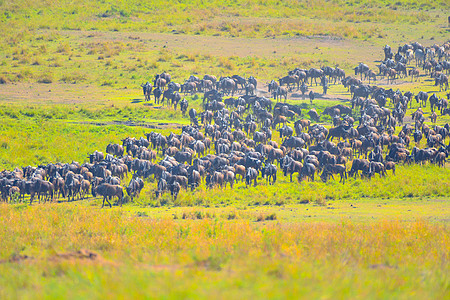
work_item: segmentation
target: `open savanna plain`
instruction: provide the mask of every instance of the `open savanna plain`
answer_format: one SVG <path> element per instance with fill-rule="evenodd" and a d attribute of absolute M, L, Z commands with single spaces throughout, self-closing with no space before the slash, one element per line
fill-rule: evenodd
<path fill-rule="evenodd" d="M 100 209 L 102 199 L 93 197 L 71 202 L 61 199 L 43 203 L 24 201 L 0 202 L 0 299 L 175 298 L 267 298 L 448 299 L 450 295 L 450 203 L 450 166 L 397 164 L 396 173 L 370 179 L 350 178 L 343 184 L 336 180 L 293 181 L 279 170 L 277 182 L 272 186 L 260 178 L 256 187 L 239 182 L 233 187 L 207 189 L 204 183 L 194 191 L 181 191 L 176 200 L 168 194 L 155 198 L 157 179 L 148 178 L 140 195 L 132 201 L 126 196 L 124 205 Z M 416 41 L 426 46 L 447 42 L 450 34 L 446 17 L 450 9 L 448 1 L 339 1 L 86 1 L 16 1 L 0 0 L 0 167 L 9 171 L 17 167 L 88 161 L 88 154 L 129 137 L 141 137 L 152 131 L 164 134 L 181 133 L 181 127 L 191 121 L 178 110 L 144 101 L 141 85 L 163 71 L 170 72 L 173 81 L 182 83 L 191 75 L 213 74 L 218 77 L 237 74 L 257 77 L 259 95 L 267 96 L 267 82 L 284 76 L 295 67 L 339 66 L 351 76 L 353 67 L 364 61 L 373 71 L 384 57 L 383 46 L 389 44 L 395 53 L 397 46 Z M 287 103 L 301 105 L 304 113 L 313 107 L 320 113 L 327 107 L 338 104 L 350 105 L 350 93 L 340 84 L 331 84 L 326 96 L 320 86 L 309 87 L 318 95 L 313 104 L 290 92 Z M 446 95 L 423 70 L 417 82 L 406 77 L 388 85 L 385 79 L 378 78 L 378 86 L 414 92 L 425 91 L 446 99 Z M 202 112 L 202 94 L 185 95 L 190 107 Z M 332 128 L 330 116 L 322 115 L 319 123 Z M 418 105 L 415 101 L 404 119 L 409 122 Z M 449 123 L 450 117 L 438 114 L 437 125 Z M 431 126 L 429 105 L 424 109 L 425 123 Z M 274 130 L 272 140 L 281 143 L 278 133 Z M 126 186 L 131 179 L 130 173 L 122 182 Z M 419 147 L 427 147 L 423 139 Z"/>

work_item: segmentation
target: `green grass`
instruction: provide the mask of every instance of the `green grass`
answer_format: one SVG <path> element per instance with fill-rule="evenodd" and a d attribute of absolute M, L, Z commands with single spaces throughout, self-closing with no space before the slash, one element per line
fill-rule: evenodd
<path fill-rule="evenodd" d="M 76 2 L 64 1 L 63 5 L 58 1 L 2 1 L 2 21 L 14 28 L 72 30 L 129 31 L 171 32 L 175 30 L 182 33 L 235 36 L 264 37 L 278 35 L 334 35 L 353 38 L 362 38 L 383 35 L 383 29 L 388 25 L 403 25 L 416 26 L 424 24 L 445 24 L 445 20 L 434 18 L 434 14 L 448 10 L 449 5 L 444 1 L 433 3 L 426 1 L 303 1 L 227 1 L 195 1 L 191 0 L 168 4 L 162 0 L 144 4 L 138 1 L 80 1 Z"/>
<path fill-rule="evenodd" d="M 264 298 L 293 297 L 327 297 L 332 295 L 347 298 L 444 298 L 448 290 L 448 251 L 449 241 L 447 225 L 419 220 L 410 222 L 394 221 L 360 222 L 343 219 L 335 223 L 325 222 L 303 223 L 301 219 L 288 223 L 283 220 L 256 222 L 244 219 L 229 220 L 218 217 L 202 219 L 173 220 L 169 216 L 158 220 L 153 217 L 132 217 L 122 210 L 102 210 L 71 205 L 58 204 L 21 209 L 10 205 L 0 205 L 1 214 L 8 217 L 0 219 L 1 257 L 6 258 L 26 255 L 33 258 L 18 263 L 12 262 L 0 263 L 0 269 L 5 276 L 0 276 L 0 297 L 5 298 L 105 298 L 139 297 L 172 298 L 186 297 L 191 298 L 233 298 L 252 297 Z M 88 249 L 101 255 L 96 259 L 61 258 L 58 254 L 72 253 L 80 249 Z"/>

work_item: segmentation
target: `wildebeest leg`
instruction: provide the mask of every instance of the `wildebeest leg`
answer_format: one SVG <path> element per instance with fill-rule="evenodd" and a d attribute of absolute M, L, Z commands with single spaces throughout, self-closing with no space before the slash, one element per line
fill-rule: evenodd
<path fill-rule="evenodd" d="M 109 205 L 111 209 L 112 207 L 112 206 L 109 200 L 112 200 L 111 198 L 113 197 L 110 197 L 110 199 L 108 199 L 108 196 L 105 196 L 104 200 L 105 198 L 107 202 Z"/>

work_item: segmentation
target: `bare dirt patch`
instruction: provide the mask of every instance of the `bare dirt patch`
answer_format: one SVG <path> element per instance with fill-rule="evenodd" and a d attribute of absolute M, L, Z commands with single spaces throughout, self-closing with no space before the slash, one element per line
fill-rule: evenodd
<path fill-rule="evenodd" d="M 104 104 L 117 93 L 117 89 L 107 88 L 84 84 L 76 84 L 54 83 L 49 84 L 31 83 L 15 83 L 4 85 L 0 92 L 0 102 L 9 103 L 34 104 L 78 104 L 86 102 L 93 104 Z"/>
<path fill-rule="evenodd" d="M 113 265 L 117 265 L 117 263 L 105 259 L 99 254 L 93 251 L 85 249 L 81 249 L 81 250 L 70 252 L 57 253 L 57 254 L 50 256 L 45 259 L 50 262 L 57 262 L 68 261 L 77 263 L 84 262 L 91 262 L 95 263 Z M 33 262 L 38 260 L 38 258 L 33 257 L 25 255 L 13 255 L 8 259 L 0 260 L 0 264 L 7 263 L 12 263 Z"/>
<path fill-rule="evenodd" d="M 273 57 L 279 58 L 287 55 L 298 54 L 315 54 L 319 56 L 328 51 L 336 55 L 342 55 L 359 58 L 372 61 L 373 60 L 379 59 L 381 49 L 377 46 L 370 42 L 341 39 L 323 36 L 313 37 L 242 38 L 238 37 L 207 36 L 197 35 L 176 34 L 141 32 L 132 33 L 126 32 L 57 31 L 60 35 L 73 36 L 83 39 L 87 39 L 91 42 L 118 41 L 123 42 L 138 41 L 147 45 L 147 49 L 155 48 L 158 49 L 163 47 L 167 49 L 178 50 L 184 50 L 189 49 L 194 52 L 205 54 L 221 56 L 234 56 L 245 57 L 250 56 Z"/>
<path fill-rule="evenodd" d="M 140 127 L 152 129 L 181 129 L 182 127 L 181 125 L 174 123 L 150 123 L 152 124 L 138 122 L 128 121 L 123 121 L 101 122 L 89 122 L 84 121 L 80 122 L 71 122 L 69 123 L 78 124 L 85 124 L 97 126 L 114 125 L 121 125 L 135 127 Z"/>

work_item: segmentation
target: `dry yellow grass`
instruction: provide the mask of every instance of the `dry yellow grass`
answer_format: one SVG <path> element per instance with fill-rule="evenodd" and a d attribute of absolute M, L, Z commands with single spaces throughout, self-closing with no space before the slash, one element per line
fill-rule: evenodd
<path fill-rule="evenodd" d="M 0 205 L 0 239 L 2 243 L 0 254 L 0 273 L 9 275 L 0 277 L 0 298 L 68 297 L 72 298 L 110 296 L 114 298 L 131 297 L 205 297 L 214 295 L 220 298 L 250 296 L 266 298 L 279 297 L 297 297 L 303 293 L 318 297 L 359 298 L 411 297 L 416 298 L 445 298 L 449 288 L 448 271 L 450 240 L 448 224 L 432 224 L 424 221 L 404 222 L 397 220 L 368 223 L 354 222 L 345 219 L 336 223 L 323 222 L 305 223 L 279 221 L 253 222 L 245 219 L 197 218 L 176 219 L 170 218 L 135 217 L 121 210 L 100 210 L 96 208 L 62 204 L 27 207 Z M 81 249 L 88 249 L 98 255 L 90 260 L 72 254 Z M 25 254 L 29 259 L 20 260 Z M 19 261 L 10 262 L 11 257 Z"/>

